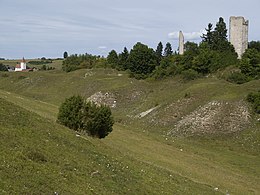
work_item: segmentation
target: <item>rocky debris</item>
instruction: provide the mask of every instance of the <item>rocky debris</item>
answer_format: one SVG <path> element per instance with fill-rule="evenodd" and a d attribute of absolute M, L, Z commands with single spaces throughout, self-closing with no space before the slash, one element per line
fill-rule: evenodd
<path fill-rule="evenodd" d="M 142 118 L 154 111 L 154 110 L 158 108 L 158 106 L 154 107 L 150 109 L 135 116 L 135 118 Z"/>
<path fill-rule="evenodd" d="M 84 76 L 84 78 L 90 77 L 94 75 L 93 71 L 89 70 L 91 71 L 86 72 Z"/>
<path fill-rule="evenodd" d="M 205 105 L 196 109 L 195 111 L 184 117 L 176 123 L 174 128 L 168 132 L 168 135 L 172 135 L 176 136 L 181 135 L 208 134 L 227 133 L 236 132 L 241 130 L 250 123 L 250 114 L 247 106 L 243 101 L 235 102 L 211 101 Z"/>
<path fill-rule="evenodd" d="M 104 104 L 112 108 L 115 108 L 117 104 L 117 101 L 114 94 L 107 92 L 103 94 L 101 91 L 100 91 L 87 98 L 87 100 L 95 103 L 98 105 Z"/>
<path fill-rule="evenodd" d="M 154 126 L 155 126 L 162 127 L 160 126 L 166 127 L 170 127 L 175 124 L 178 121 L 182 118 L 181 117 L 185 115 L 187 111 L 186 111 L 190 105 L 191 104 L 196 100 L 192 98 L 183 98 L 171 103 L 166 106 L 160 106 L 160 109 L 156 109 L 156 111 L 149 114 L 149 115 L 147 118 L 147 122 L 148 122 Z M 160 120 L 157 119 L 160 118 Z"/>
<path fill-rule="evenodd" d="M 99 173 L 98 169 L 97 171 L 95 171 L 91 173 L 91 177 L 97 174 L 99 174 Z"/>

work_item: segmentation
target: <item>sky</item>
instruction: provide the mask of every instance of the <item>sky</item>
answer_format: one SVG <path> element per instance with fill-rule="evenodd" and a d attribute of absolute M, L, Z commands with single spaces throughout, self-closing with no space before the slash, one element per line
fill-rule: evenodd
<path fill-rule="evenodd" d="M 260 0 L 130 0 L 40 0 L 0 0 L 0 56 L 6 59 L 35 58 L 45 57 L 50 58 L 63 57 L 63 53 L 66 51 L 70 54 L 80 54 L 87 53 L 97 55 L 105 56 L 113 49 L 120 53 L 126 47 L 130 50 L 136 42 L 141 42 L 155 49 L 160 40 L 164 46 L 167 42 L 171 43 L 174 50 L 178 49 L 178 33 L 181 29 L 184 34 L 186 41 L 192 41 L 197 42 L 201 41 L 200 36 L 209 23 L 213 23 L 214 27 L 220 16 L 224 18 L 228 29 L 230 16 L 243 16 L 249 20 L 249 41 L 254 40 L 260 40 Z"/>

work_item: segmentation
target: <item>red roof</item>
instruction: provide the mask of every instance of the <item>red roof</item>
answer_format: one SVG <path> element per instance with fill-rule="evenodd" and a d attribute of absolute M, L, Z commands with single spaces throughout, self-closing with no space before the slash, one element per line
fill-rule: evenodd
<path fill-rule="evenodd" d="M 19 64 L 17 64 L 15 68 L 21 68 L 21 65 Z"/>

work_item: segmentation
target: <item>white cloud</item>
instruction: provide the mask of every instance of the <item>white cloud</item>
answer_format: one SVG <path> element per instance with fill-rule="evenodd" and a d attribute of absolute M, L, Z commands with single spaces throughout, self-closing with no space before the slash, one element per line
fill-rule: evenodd
<path fill-rule="evenodd" d="M 107 49 L 107 47 L 105 46 L 99 46 L 98 49 Z"/>
<path fill-rule="evenodd" d="M 204 30 L 200 30 L 200 32 L 183 32 L 184 38 L 186 40 L 196 40 L 201 39 L 202 34 L 205 33 Z M 176 32 L 172 32 L 168 34 L 168 37 L 171 39 L 179 39 L 179 32 L 175 31 Z"/>

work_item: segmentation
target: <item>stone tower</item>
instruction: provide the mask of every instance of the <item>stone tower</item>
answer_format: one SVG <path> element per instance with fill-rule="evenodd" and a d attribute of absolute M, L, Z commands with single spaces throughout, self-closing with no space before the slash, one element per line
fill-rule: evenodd
<path fill-rule="evenodd" d="M 184 54 L 184 36 L 181 30 L 179 33 L 179 54 L 182 55 Z"/>
<path fill-rule="evenodd" d="M 244 17 L 239 17 L 231 16 L 230 18 L 229 37 L 231 43 L 234 47 L 238 55 L 238 59 L 241 59 L 242 54 L 243 54 L 248 47 L 248 24 L 249 24 L 248 20 L 245 20 Z"/>

